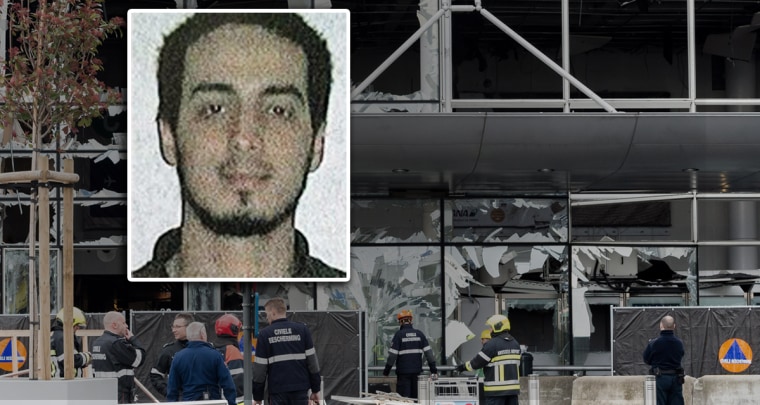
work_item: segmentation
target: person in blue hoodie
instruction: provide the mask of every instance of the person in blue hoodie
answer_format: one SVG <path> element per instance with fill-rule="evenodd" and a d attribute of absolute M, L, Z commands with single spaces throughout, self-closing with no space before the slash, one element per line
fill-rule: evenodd
<path fill-rule="evenodd" d="M 223 357 L 207 340 L 207 334 L 204 324 L 199 322 L 192 322 L 187 328 L 188 343 L 185 349 L 180 350 L 175 356 L 172 362 L 169 374 L 167 393 L 167 402 L 206 400 L 221 399 L 223 394 L 229 405 L 236 405 L 236 388 L 229 370 L 226 365 Z"/>

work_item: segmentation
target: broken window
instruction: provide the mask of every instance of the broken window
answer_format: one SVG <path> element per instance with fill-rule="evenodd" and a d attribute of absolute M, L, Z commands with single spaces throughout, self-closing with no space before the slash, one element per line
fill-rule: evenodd
<path fill-rule="evenodd" d="M 414 327 L 425 333 L 439 364 L 442 344 L 442 330 L 441 319 L 448 318 L 449 314 L 445 314 L 441 302 L 441 249 L 437 246 L 382 246 L 360 247 L 356 246 L 351 248 L 351 279 L 345 283 L 323 283 L 319 286 L 317 301 L 319 310 L 365 310 L 367 314 L 367 362 L 369 366 L 384 366 L 393 336 L 399 328 L 396 315 L 403 309 L 412 310 Z"/>

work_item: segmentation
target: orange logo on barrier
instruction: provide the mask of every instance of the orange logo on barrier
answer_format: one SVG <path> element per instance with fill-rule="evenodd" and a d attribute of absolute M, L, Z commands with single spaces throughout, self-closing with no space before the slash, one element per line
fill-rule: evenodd
<path fill-rule="evenodd" d="M 744 372 L 751 364 L 752 360 L 752 351 L 750 346 L 745 340 L 734 338 L 726 341 L 722 344 L 719 350 L 719 360 L 722 367 L 729 372 L 734 373 Z"/>
<path fill-rule="evenodd" d="M 13 355 L 14 351 L 16 355 L 16 359 L 17 369 L 19 369 L 26 363 L 27 351 L 25 347 L 21 342 L 17 340 L 15 349 L 11 345 L 12 339 L 10 338 L 6 338 L 0 341 L 0 369 L 10 372 L 13 371 Z"/>

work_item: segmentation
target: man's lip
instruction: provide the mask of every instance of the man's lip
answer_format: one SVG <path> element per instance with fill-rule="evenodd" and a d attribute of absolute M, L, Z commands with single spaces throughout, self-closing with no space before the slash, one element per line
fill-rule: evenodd
<path fill-rule="evenodd" d="M 242 188 L 247 189 L 260 187 L 264 182 L 268 181 L 271 177 L 269 174 L 261 173 L 235 172 L 237 173 L 226 173 L 224 176 L 226 182 L 234 188 Z"/>

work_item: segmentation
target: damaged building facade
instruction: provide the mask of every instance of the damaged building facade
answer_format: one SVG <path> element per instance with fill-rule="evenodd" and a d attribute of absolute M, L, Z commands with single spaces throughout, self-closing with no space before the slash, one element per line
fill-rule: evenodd
<path fill-rule="evenodd" d="M 263 299 L 282 294 L 294 310 L 358 310 L 366 313 L 365 346 L 366 366 L 382 368 L 401 308 L 413 310 L 415 327 L 426 332 L 441 364 L 456 364 L 476 354 L 485 319 L 496 312 L 509 315 L 515 337 L 534 355 L 534 366 L 558 373 L 600 369 L 611 365 L 611 306 L 757 306 L 756 281 L 760 276 L 760 124 L 755 37 L 760 25 L 760 9 L 751 1 L 705 3 L 637 0 L 507 2 L 426 0 L 419 1 L 361 2 L 332 0 L 331 7 L 351 10 L 351 277 L 347 283 L 258 283 L 253 287 Z M 238 310 L 241 300 L 241 283 L 140 283 L 138 288 L 126 281 L 126 115 L 115 110 L 67 145 L 46 145 L 43 150 L 58 164 L 65 157 L 74 157 L 82 182 L 76 186 L 75 265 L 75 304 L 86 311 L 103 312 L 111 309 Z M 23 313 L 22 284 L 28 221 L 28 193 L 6 188 L 2 195 L 3 313 Z M 126 88 L 124 38 L 106 44 L 108 86 Z M 283 8 L 284 2 L 197 1 L 178 2 L 178 8 Z M 24 143 L 7 139 L 0 150 L 4 172 L 23 165 L 31 151 Z M 60 196 L 51 198 L 53 249 L 60 249 Z M 161 3 L 141 0 L 140 8 Z"/>
<path fill-rule="evenodd" d="M 760 9 L 743 2 L 735 6 L 687 2 L 555 1 L 423 1 L 397 1 L 390 5 L 344 5 L 352 9 L 352 129 L 351 182 L 352 280 L 364 282 L 371 328 L 393 330 L 392 312 L 410 306 L 449 366 L 472 358 L 481 346 L 478 337 L 488 316 L 497 312 L 509 316 L 514 337 L 534 355 L 534 366 L 543 373 L 611 373 L 613 307 L 755 306 L 760 267 L 760 163 L 758 76 L 756 33 L 760 28 Z M 369 333 L 370 364 L 381 365 L 384 333 Z"/>

